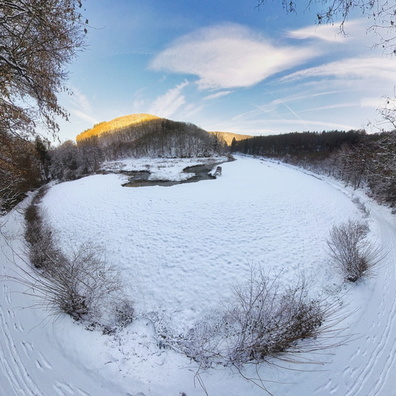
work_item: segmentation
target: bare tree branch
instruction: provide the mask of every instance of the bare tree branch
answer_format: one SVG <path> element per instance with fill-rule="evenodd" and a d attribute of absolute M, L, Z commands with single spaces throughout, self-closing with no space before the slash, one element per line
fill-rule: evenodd
<path fill-rule="evenodd" d="M 26 136 L 33 133 L 37 121 L 42 121 L 46 127 L 54 133 L 58 130 L 56 117 L 67 118 L 67 113 L 57 102 L 57 93 L 64 89 L 64 83 L 67 78 L 67 72 L 64 66 L 72 61 L 78 50 L 83 48 L 84 30 L 80 9 L 82 5 L 82 0 L 2 0 L 0 6 L 0 128 L 9 133 Z"/>

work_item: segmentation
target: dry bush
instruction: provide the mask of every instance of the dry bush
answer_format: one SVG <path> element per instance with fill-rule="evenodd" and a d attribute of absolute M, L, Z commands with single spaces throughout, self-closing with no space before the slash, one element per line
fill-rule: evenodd
<path fill-rule="evenodd" d="M 369 232 L 369 228 L 368 223 L 350 220 L 338 226 L 335 226 L 331 229 L 329 238 L 327 242 L 331 256 L 343 275 L 345 280 L 351 282 L 356 282 L 364 276 L 369 275 L 378 263 L 379 259 L 379 250 L 371 245 L 367 240 L 367 236 Z"/>
<path fill-rule="evenodd" d="M 25 271 L 25 276 L 22 282 L 34 290 L 31 294 L 39 298 L 38 305 L 43 306 L 51 311 L 54 315 L 58 316 L 65 313 L 71 316 L 74 320 L 83 322 L 95 327 L 103 328 L 108 332 L 120 327 L 124 327 L 132 322 L 134 313 L 132 303 L 124 296 L 119 273 L 116 268 L 107 264 L 104 260 L 97 246 L 87 243 L 82 245 L 72 253 L 69 257 L 56 250 L 56 257 L 46 257 L 46 268 L 40 268 L 32 267 L 32 272 Z"/>
<path fill-rule="evenodd" d="M 317 337 L 324 317 L 324 308 L 318 300 L 313 300 L 308 297 L 307 285 L 304 281 L 300 281 L 295 285 L 284 290 L 279 290 L 279 283 L 261 276 L 255 279 L 251 279 L 248 285 L 239 286 L 235 291 L 237 304 L 228 312 L 229 322 L 233 323 L 233 331 L 235 335 L 235 343 L 232 347 L 230 358 L 233 363 L 239 364 L 254 361 L 259 362 L 294 348 L 299 340 Z"/>
<path fill-rule="evenodd" d="M 323 328 L 323 323 L 333 314 L 331 305 L 319 299 L 311 299 L 308 294 L 308 287 L 306 282 L 300 279 L 296 284 L 285 289 L 281 285 L 279 279 L 271 280 L 261 271 L 252 271 L 250 280 L 246 283 L 235 287 L 232 301 L 223 312 L 214 312 L 195 325 L 186 335 L 174 337 L 167 334 L 167 341 L 171 347 L 181 351 L 191 358 L 199 363 L 201 367 L 208 368 L 218 364 L 240 368 L 246 364 L 256 364 L 274 359 L 288 359 L 287 356 L 298 355 L 313 350 L 309 343 L 302 343 L 303 340 L 315 340 L 320 335 Z M 314 349 L 320 350 L 328 347 L 326 345 L 315 345 Z"/>
<path fill-rule="evenodd" d="M 135 313 L 132 302 L 126 298 L 120 298 L 111 305 L 113 309 L 114 315 L 114 325 L 119 328 L 123 328 L 127 326 L 133 322 Z"/>
<path fill-rule="evenodd" d="M 93 243 L 82 244 L 67 255 L 59 248 L 59 242 L 55 236 L 54 232 L 44 220 L 38 205 L 43 195 L 39 195 L 26 210 L 25 215 L 26 224 L 25 237 L 28 247 L 30 260 L 33 265 L 32 271 L 24 271 L 25 278 L 20 281 L 33 289 L 35 297 L 40 297 L 39 305 L 44 305 L 57 315 L 64 313 L 69 315 L 74 319 L 103 327 L 110 328 L 123 327 L 132 322 L 134 313 L 132 303 L 123 295 L 120 275 L 116 268 L 106 263 L 103 251 Z"/>
<path fill-rule="evenodd" d="M 50 228 L 43 219 L 39 208 L 39 204 L 48 190 L 48 189 L 45 185 L 37 192 L 31 203 L 25 210 L 25 240 L 27 243 L 29 259 L 35 268 L 48 268 L 55 262 L 61 261 L 59 249 L 56 249 L 53 234 Z"/>
<path fill-rule="evenodd" d="M 76 320 L 83 320 L 103 324 L 107 324 L 109 320 L 109 306 L 113 304 L 114 299 L 118 299 L 122 288 L 119 275 L 115 268 L 110 266 L 104 261 L 101 253 L 97 246 L 87 242 L 71 253 L 70 258 L 59 253 L 56 260 L 51 262 L 51 266 L 46 267 L 44 271 L 40 271 L 40 277 L 49 281 L 45 285 L 47 289 L 47 293 L 46 298 L 53 308 L 70 315 Z M 51 287 L 48 287 L 48 283 L 51 283 Z"/>

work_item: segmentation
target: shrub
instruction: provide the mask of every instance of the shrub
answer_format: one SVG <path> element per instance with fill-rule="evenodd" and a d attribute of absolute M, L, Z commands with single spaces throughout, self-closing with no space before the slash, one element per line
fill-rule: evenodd
<path fill-rule="evenodd" d="M 121 327 L 133 322 L 133 310 L 132 303 L 123 296 L 120 275 L 116 269 L 105 262 L 103 251 L 97 246 L 91 243 L 84 243 L 67 255 L 61 250 L 54 232 L 44 220 L 38 204 L 45 192 L 35 197 L 25 213 L 26 226 L 25 236 L 28 246 L 30 260 L 33 265 L 33 272 L 23 271 L 27 276 L 22 282 L 36 290 L 35 295 L 41 297 L 41 303 L 52 310 L 56 314 L 66 313 L 78 321 L 87 321 L 96 325 L 108 327 Z"/>
<path fill-rule="evenodd" d="M 231 360 L 237 364 L 253 361 L 259 362 L 287 351 L 295 347 L 298 341 L 308 338 L 315 338 L 324 319 L 324 313 L 322 307 L 318 301 L 309 299 L 305 282 L 300 282 L 294 286 L 288 288 L 284 291 L 279 290 L 279 286 L 265 277 L 257 279 L 251 279 L 250 283 L 236 289 L 236 305 L 228 313 L 229 322 L 233 323 L 233 331 L 235 335 L 235 343 L 232 348 Z"/>
<path fill-rule="evenodd" d="M 350 282 L 356 282 L 364 276 L 370 274 L 375 265 L 378 263 L 378 249 L 375 249 L 367 240 L 367 236 L 369 232 L 369 228 L 368 223 L 350 220 L 338 226 L 334 226 L 330 232 L 330 236 L 327 242 L 331 256 L 339 268 L 345 279 Z"/>
<path fill-rule="evenodd" d="M 186 355 L 199 363 L 201 367 L 207 368 L 217 364 L 241 368 L 245 364 L 256 364 L 286 355 L 306 351 L 309 346 L 300 342 L 306 339 L 316 339 L 321 332 L 322 325 L 331 312 L 330 305 L 318 299 L 311 299 L 308 295 L 308 290 L 306 282 L 301 280 L 291 287 L 282 289 L 278 279 L 270 280 L 261 270 L 252 272 L 251 278 L 247 283 L 235 287 L 232 302 L 223 312 L 214 312 L 198 323 L 185 335 L 181 337 L 172 337 L 167 334 L 167 342 L 176 349 L 183 351 Z"/>
<path fill-rule="evenodd" d="M 46 279 L 52 284 L 47 294 L 47 299 L 53 308 L 70 315 L 76 320 L 82 320 L 96 322 L 100 324 L 107 325 L 111 320 L 109 312 L 114 300 L 118 299 L 121 292 L 121 284 L 119 275 L 115 268 L 107 264 L 104 260 L 99 248 L 93 244 L 87 243 L 81 245 L 67 257 L 61 253 L 58 254 L 53 262 L 51 257 L 51 266 L 47 266 L 44 271 L 40 272 L 41 277 Z"/>
<path fill-rule="evenodd" d="M 132 322 L 134 318 L 134 309 L 132 304 L 129 300 L 125 299 L 121 299 L 121 300 L 115 303 L 116 304 L 114 308 L 115 316 L 115 326 L 121 328 L 123 328 L 132 323 Z"/>
<path fill-rule="evenodd" d="M 29 257 L 31 262 L 35 268 L 46 268 L 55 262 L 60 261 L 60 258 L 56 257 L 61 253 L 55 248 L 56 243 L 54 240 L 52 232 L 49 227 L 44 221 L 40 213 L 39 204 L 48 189 L 45 185 L 37 192 L 30 205 L 26 208 L 24 216 L 25 218 L 25 239 L 28 245 Z"/>

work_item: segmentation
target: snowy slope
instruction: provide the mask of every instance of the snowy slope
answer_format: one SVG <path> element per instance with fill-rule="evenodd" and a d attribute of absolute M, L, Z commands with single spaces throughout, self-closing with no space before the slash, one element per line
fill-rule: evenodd
<path fill-rule="evenodd" d="M 125 180 L 117 175 L 99 175 L 61 184 L 51 188 L 42 205 L 66 250 L 85 241 L 93 241 L 106 249 L 106 259 L 121 270 L 127 293 L 134 301 L 139 320 L 115 337 L 87 331 L 66 317 L 53 321 L 43 309 L 30 309 L 35 300 L 21 293 L 22 285 L 2 281 L 1 325 L 3 329 L 0 382 L 0 395 L 178 395 L 184 392 L 187 396 L 208 394 L 212 396 L 263 395 L 264 391 L 230 369 L 217 369 L 198 373 L 195 363 L 169 349 L 159 349 L 154 338 L 152 325 L 144 316 L 155 315 L 175 331 L 185 331 L 209 312 L 219 307 L 230 295 L 232 285 L 247 278 L 251 266 L 260 265 L 272 276 L 279 274 L 285 284 L 292 283 L 302 272 L 310 282 L 313 293 L 339 299 L 348 317 L 343 324 L 354 337 L 346 344 L 329 350 L 327 355 L 313 356 L 316 361 L 327 362 L 323 365 L 298 365 L 296 371 L 263 365 L 257 374 L 251 367 L 244 374 L 255 379 L 259 373 L 266 381 L 265 385 L 274 395 L 394 395 L 396 364 L 396 302 L 395 259 L 396 235 L 393 218 L 387 210 L 379 207 L 361 193 L 350 191 L 334 182 L 320 179 L 292 168 L 272 162 L 240 157 L 237 161 L 223 164 L 223 176 L 219 179 L 166 187 L 120 187 Z M 326 246 L 329 228 L 350 218 L 360 219 L 365 217 L 351 198 L 357 195 L 370 211 L 371 238 L 389 251 L 376 276 L 357 286 L 346 287 L 330 264 Z M 14 211 L 1 229 L 9 233 L 8 241 L 16 252 L 21 252 L 21 215 Z M 1 275 L 12 275 L 15 269 L 14 261 L 24 265 L 2 238 Z"/>

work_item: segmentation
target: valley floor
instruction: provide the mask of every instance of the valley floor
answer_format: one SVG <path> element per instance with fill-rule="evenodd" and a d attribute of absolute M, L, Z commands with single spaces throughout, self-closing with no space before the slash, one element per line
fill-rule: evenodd
<path fill-rule="evenodd" d="M 0 394 L 9 396 L 18 395 L 83 395 L 176 396 L 184 394 L 188 396 L 253 396 L 266 394 L 264 390 L 253 383 L 262 379 L 265 387 L 274 395 L 283 396 L 315 395 L 370 396 L 394 395 L 396 383 L 396 220 L 389 210 L 374 203 L 361 192 L 351 190 L 338 183 L 274 162 L 238 156 L 237 161 L 222 164 L 223 176 L 216 179 L 167 187 L 121 187 L 126 178 L 117 174 L 92 176 L 52 187 L 44 199 L 42 206 L 64 249 L 68 250 L 84 242 L 93 241 L 106 251 L 106 260 L 120 269 L 127 294 L 134 302 L 138 320 L 116 335 L 103 335 L 98 331 L 88 331 L 67 317 L 53 318 L 44 307 L 35 307 L 34 290 L 28 290 L 21 284 L 3 279 L 8 276 L 23 276 L 18 266 L 27 268 L 25 250 L 22 241 L 23 228 L 21 211 L 15 210 L 2 220 L 0 241 L 1 289 L 0 325 L 2 329 L 0 364 Z M 323 296 L 337 302 L 341 315 L 347 317 L 339 325 L 350 338 L 342 345 L 302 357 L 315 363 L 268 365 L 245 368 L 243 375 L 255 381 L 248 381 L 234 369 L 222 368 L 200 371 L 195 363 L 170 349 L 159 349 L 149 317 L 161 318 L 162 323 L 176 332 L 185 332 L 195 323 L 220 308 L 229 299 L 233 285 L 248 278 L 252 267 L 261 266 L 269 276 L 279 276 L 286 287 L 303 274 L 309 283 L 313 296 Z M 371 230 L 370 239 L 387 253 L 375 276 L 356 285 L 345 285 L 331 263 L 326 246 L 329 230 L 350 218 L 368 220 Z M 357 197 L 370 213 L 368 217 L 358 208 Z"/>

